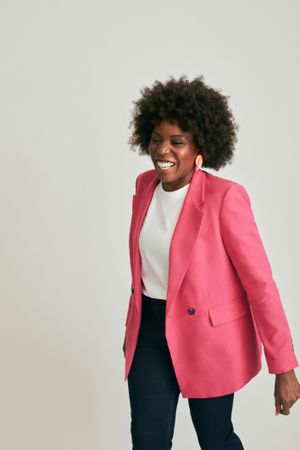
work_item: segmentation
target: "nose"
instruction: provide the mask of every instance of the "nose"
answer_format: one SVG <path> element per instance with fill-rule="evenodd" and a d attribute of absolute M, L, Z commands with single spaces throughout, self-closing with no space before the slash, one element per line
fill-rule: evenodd
<path fill-rule="evenodd" d="M 168 147 L 164 147 L 163 149 L 158 151 L 156 154 L 156 158 L 163 158 L 161 159 L 166 158 L 167 160 L 169 156 L 171 160 L 171 155 L 169 150 Z"/>
<path fill-rule="evenodd" d="M 167 145 L 163 146 L 162 147 L 160 150 L 160 153 L 164 154 L 165 153 L 169 153 L 171 150 L 169 146 Z"/>

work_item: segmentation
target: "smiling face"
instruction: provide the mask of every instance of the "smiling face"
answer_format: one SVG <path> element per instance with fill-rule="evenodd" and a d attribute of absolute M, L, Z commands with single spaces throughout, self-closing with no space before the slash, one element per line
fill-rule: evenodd
<path fill-rule="evenodd" d="M 157 173 L 158 178 L 162 181 L 163 189 L 167 191 L 174 191 L 184 186 L 190 182 L 195 168 L 195 160 L 198 153 L 191 133 L 184 132 L 180 127 L 164 119 L 155 126 L 152 132 L 148 148 L 149 153 Z M 160 165 L 159 160 L 166 162 Z M 166 160 L 173 163 L 172 165 L 167 163 Z"/>

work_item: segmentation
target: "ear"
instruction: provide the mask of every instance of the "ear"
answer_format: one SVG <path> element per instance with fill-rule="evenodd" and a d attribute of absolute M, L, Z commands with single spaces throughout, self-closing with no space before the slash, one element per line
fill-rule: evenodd
<path fill-rule="evenodd" d="M 195 163 L 198 169 L 200 169 L 201 165 L 202 166 L 204 159 L 202 155 L 202 154 L 199 153 L 196 158 L 195 161 Z"/>

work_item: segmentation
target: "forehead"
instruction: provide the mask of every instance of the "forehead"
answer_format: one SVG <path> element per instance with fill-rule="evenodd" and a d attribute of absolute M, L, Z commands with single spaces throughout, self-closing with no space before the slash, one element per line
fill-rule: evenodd
<path fill-rule="evenodd" d="M 153 133 L 161 135 L 166 134 L 166 135 L 179 136 L 185 137 L 187 138 L 192 136 L 191 133 L 185 131 L 181 129 L 179 125 L 175 122 L 173 122 L 173 123 L 166 119 L 163 119 L 155 125 L 153 129 Z"/>

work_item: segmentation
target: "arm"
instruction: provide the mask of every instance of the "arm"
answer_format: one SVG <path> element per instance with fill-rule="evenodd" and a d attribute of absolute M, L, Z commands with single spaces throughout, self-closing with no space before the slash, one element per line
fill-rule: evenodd
<path fill-rule="evenodd" d="M 252 310 L 254 320 L 257 327 L 264 348 L 264 352 L 268 367 L 269 373 L 277 374 L 285 372 L 299 366 L 294 350 L 291 333 L 281 301 L 279 291 L 273 278 L 271 269 L 254 217 L 249 196 L 246 190 L 242 185 L 235 183 L 230 186 L 224 195 L 220 213 L 220 224 L 224 245 L 246 291 L 248 300 Z"/>

